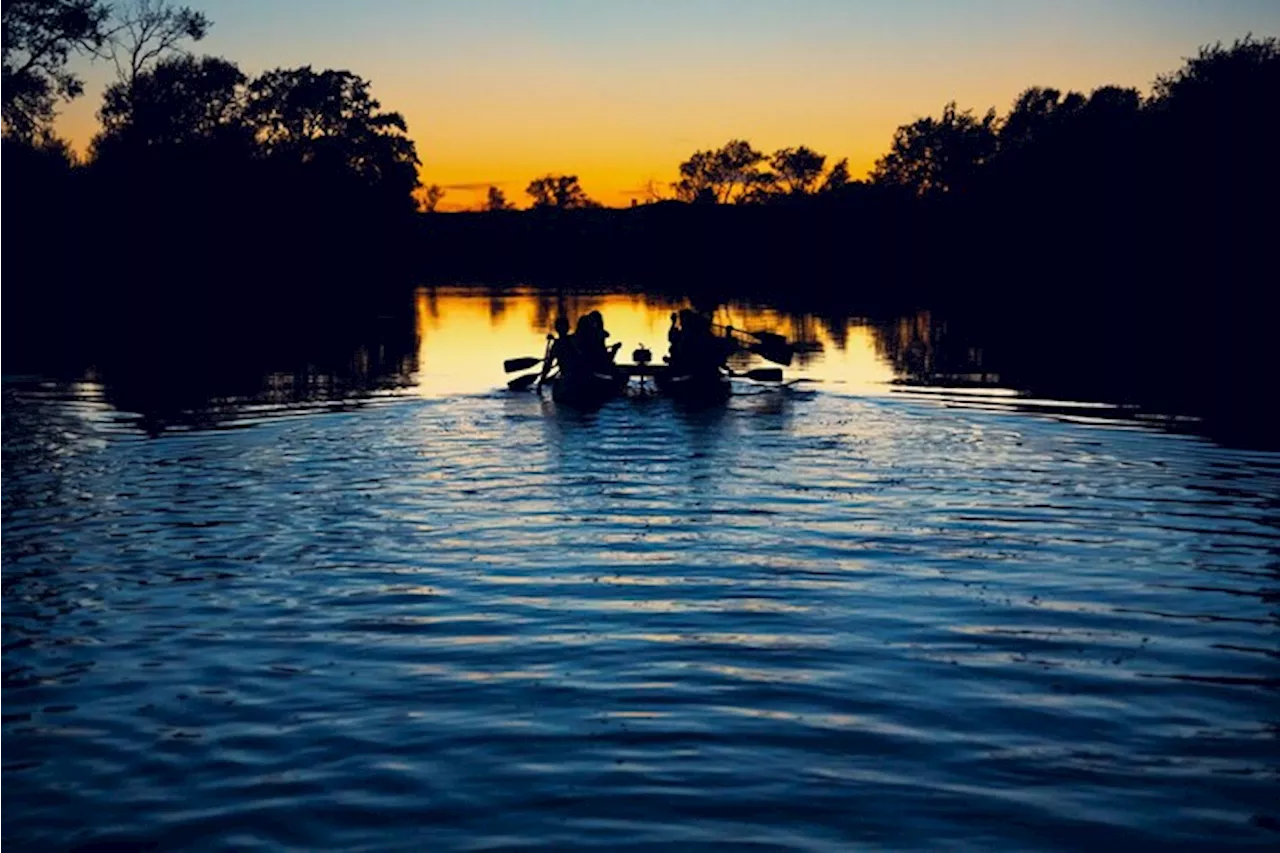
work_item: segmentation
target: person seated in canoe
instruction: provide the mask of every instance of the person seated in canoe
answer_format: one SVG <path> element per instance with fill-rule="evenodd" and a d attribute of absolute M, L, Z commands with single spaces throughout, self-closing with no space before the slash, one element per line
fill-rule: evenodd
<path fill-rule="evenodd" d="M 569 331 L 570 326 L 567 318 L 562 314 L 557 316 L 554 323 L 555 337 L 548 336 L 551 340 L 541 373 L 537 381 L 537 386 L 541 388 L 553 368 L 558 366 L 563 373 L 566 363 L 577 359 L 574 337 Z"/>
<path fill-rule="evenodd" d="M 672 354 L 676 353 L 683 337 L 679 322 L 679 314 L 673 311 L 670 315 L 670 326 L 668 331 L 669 355 L 663 358 L 669 362 Z"/>
<path fill-rule="evenodd" d="M 617 352 L 621 346 L 620 342 L 606 348 L 605 341 L 610 335 L 604 327 L 603 318 L 599 311 L 593 311 L 580 317 L 573 337 L 576 353 L 580 358 L 583 365 L 594 372 L 612 373 Z"/>
<path fill-rule="evenodd" d="M 684 375 L 718 375 L 721 368 L 725 368 L 727 359 L 736 347 L 730 334 L 723 337 L 714 334 L 710 317 L 690 309 L 682 309 L 678 315 L 672 314 L 672 327 L 669 332 L 670 352 L 667 360 L 673 373 Z"/>

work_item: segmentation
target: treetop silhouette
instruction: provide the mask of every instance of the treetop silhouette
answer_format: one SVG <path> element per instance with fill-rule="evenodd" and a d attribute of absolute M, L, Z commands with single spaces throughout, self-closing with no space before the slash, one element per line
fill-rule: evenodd
<path fill-rule="evenodd" d="M 841 189 L 850 182 L 847 159 L 842 159 L 827 170 L 825 156 L 805 146 L 780 149 L 767 156 L 743 140 L 734 139 L 718 149 L 696 152 L 679 167 L 681 179 L 672 184 L 677 200 L 690 203 L 711 204 L 727 204 L 768 201 L 807 196 Z"/>
<path fill-rule="evenodd" d="M 514 206 L 507 201 L 505 193 L 498 187 L 490 185 L 487 190 L 486 201 L 483 209 L 491 212 L 496 211 L 502 211 L 514 209 Z"/>
<path fill-rule="evenodd" d="M 99 115 L 103 128 L 90 147 L 95 160 L 118 163 L 140 157 L 143 151 L 163 147 L 219 146 L 223 157 L 260 159 L 309 167 L 336 175 L 344 175 L 407 197 L 417 186 L 418 155 L 400 114 L 382 111 L 379 102 L 370 95 L 368 82 L 347 71 L 315 71 L 309 67 L 271 70 L 250 81 L 232 62 L 216 57 L 194 57 L 183 54 L 163 58 L 131 80 L 118 82 L 107 88 Z"/>
<path fill-rule="evenodd" d="M 11 138 L 28 141 L 50 134 L 57 100 L 72 100 L 83 92 L 83 81 L 67 67 L 74 53 L 90 54 L 100 48 L 107 38 L 106 24 L 111 8 L 100 0 L 6 0 L 0 20 L 2 28 L 2 59 L 0 65 L 4 133 Z"/>
<path fill-rule="evenodd" d="M 589 197 L 581 186 L 576 175 L 548 175 L 530 181 L 525 191 L 533 200 L 533 209 L 538 210 L 568 210 L 595 208 L 601 206 Z"/>

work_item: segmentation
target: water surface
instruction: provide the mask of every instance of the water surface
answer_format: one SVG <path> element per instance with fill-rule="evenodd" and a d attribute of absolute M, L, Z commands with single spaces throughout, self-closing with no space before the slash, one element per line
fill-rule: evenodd
<path fill-rule="evenodd" d="M 817 380 L 779 392 L 744 383 L 725 407 L 693 412 L 660 399 L 622 400 L 586 414 L 503 389 L 502 358 L 538 353 L 554 302 L 524 294 L 480 295 L 420 293 L 410 344 L 375 343 L 353 352 L 342 373 L 266 373 L 252 392 L 145 411 L 156 390 L 118 373 L 83 383 L 6 381 L 3 405 L 3 835 L 14 846 L 352 849 L 679 848 L 838 850 L 861 848 L 1275 847 L 1280 743 L 1277 580 L 1280 575 L 1280 455 L 1228 448 L 1097 405 L 1025 398 L 999 386 L 962 391 L 896 386 L 891 332 L 875 324 L 786 317 L 738 305 L 726 323 L 773 326 L 823 344 L 789 373 Z M 616 339 L 664 352 L 668 304 L 636 297 L 580 297 L 573 310 L 601 305 Z"/>

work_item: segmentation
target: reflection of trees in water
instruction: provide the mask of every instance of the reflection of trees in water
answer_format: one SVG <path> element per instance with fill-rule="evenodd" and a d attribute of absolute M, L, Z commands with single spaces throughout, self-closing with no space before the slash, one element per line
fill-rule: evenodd
<path fill-rule="evenodd" d="M 824 316 L 818 319 L 832 343 L 837 349 L 843 351 L 848 347 L 848 332 L 852 321 L 849 317 L 835 316 Z M 808 334 L 801 339 L 807 341 L 817 340 L 816 335 Z M 810 358 L 814 353 L 807 353 Z"/>
<path fill-rule="evenodd" d="M 615 290 L 607 292 L 586 292 L 570 289 L 540 290 L 531 292 L 535 307 L 533 323 L 536 331 L 550 331 L 556 317 L 562 314 L 573 323 L 578 318 L 594 310 L 599 310 L 605 314 L 606 326 L 609 320 L 607 309 L 610 303 L 616 304 L 619 299 L 629 299 L 635 304 L 639 304 L 653 311 L 665 312 L 686 306 L 685 301 L 667 297 L 636 293 L 632 294 L 619 293 Z"/>
<path fill-rule="evenodd" d="M 343 350 L 351 343 L 339 344 L 328 353 L 303 350 L 295 357 L 299 366 L 269 374 L 262 384 L 263 389 L 280 402 L 293 400 L 322 399 L 354 393 L 391 389 L 410 386 L 418 365 L 416 337 L 398 334 L 388 337 L 374 334 L 379 338 L 375 342 L 356 345 L 353 350 Z"/>
<path fill-rule="evenodd" d="M 983 349 L 957 332 L 949 321 L 937 317 L 933 312 L 922 310 L 914 314 L 872 323 L 873 337 L 878 354 L 892 365 L 895 371 L 910 380 L 926 382 L 966 382 L 995 383 L 999 378 L 985 366 Z"/>
<path fill-rule="evenodd" d="M 801 366 L 811 363 L 823 349 L 822 338 L 829 338 L 838 349 L 846 347 L 849 319 L 812 313 L 792 308 L 781 310 L 769 304 L 735 300 L 723 305 L 717 316 L 717 322 L 747 333 L 765 331 L 780 334 L 796 345 L 794 356 L 796 364 Z"/>
<path fill-rule="evenodd" d="M 765 329 L 786 335 L 796 346 L 794 365 L 801 367 L 808 366 L 821 358 L 824 342 L 839 351 L 848 350 L 851 330 L 864 327 L 871 329 L 877 355 L 891 364 L 897 373 L 916 381 L 995 383 L 999 377 L 987 366 L 984 348 L 976 343 L 963 324 L 958 325 L 927 310 L 890 318 L 870 318 L 831 311 L 807 312 L 793 302 L 785 311 L 775 311 L 763 305 L 734 303 L 730 312 L 743 329 Z"/>
<path fill-rule="evenodd" d="M 495 325 L 500 322 L 507 309 L 507 305 L 505 295 L 503 292 L 490 289 L 488 299 L 488 310 L 491 323 Z"/>
<path fill-rule="evenodd" d="M 439 321 L 440 315 L 438 296 L 434 288 L 421 288 L 417 292 L 421 301 L 421 306 L 425 307 L 427 315 L 434 321 Z M 418 333 L 421 334 L 421 328 Z"/>
<path fill-rule="evenodd" d="M 793 365 L 801 369 L 821 360 L 824 348 L 847 351 L 854 330 L 870 328 L 877 354 L 902 375 L 918 381 L 994 383 L 999 379 L 986 363 L 986 349 L 974 342 L 978 330 L 973 324 L 944 319 L 934 312 L 924 311 L 888 318 L 851 315 L 820 305 L 807 310 L 802 300 L 790 300 L 781 308 L 762 301 L 736 300 L 717 305 L 714 316 L 716 323 L 743 331 L 769 331 L 782 334 L 796 345 Z M 445 287 L 443 292 L 470 293 L 476 298 L 486 300 L 492 323 L 519 304 L 532 305 L 531 330 L 539 334 L 550 330 L 556 317 L 562 313 L 572 323 L 590 311 L 601 310 L 608 325 L 611 312 L 622 306 L 659 315 L 687 306 L 689 301 L 673 294 L 651 294 L 615 289 L 592 291 L 571 286 L 543 287 L 481 285 L 470 291 L 464 286 Z M 421 292 L 435 304 L 440 289 L 426 287 Z M 447 324 L 447 315 L 438 319 Z"/>
<path fill-rule="evenodd" d="M 820 340 L 819 328 L 823 328 L 838 349 L 843 349 L 845 344 L 846 331 L 842 324 L 829 322 L 826 318 L 819 318 L 812 315 L 803 314 L 787 316 L 789 329 L 788 339 L 794 341 L 816 341 Z M 796 354 L 802 364 L 812 359 L 814 353 L 807 349 Z"/>
<path fill-rule="evenodd" d="M 283 405 L 349 399 L 411 385 L 417 366 L 418 339 L 412 301 L 389 311 L 386 305 L 299 306 L 289 314 L 258 315 L 251 319 L 195 319 L 179 328 L 141 329 L 117 322 L 88 344 L 81 359 L 80 374 L 92 366 L 103 382 L 106 401 L 120 410 L 141 414 L 144 427 L 154 433 L 172 426 L 208 425 L 240 415 L 246 406 Z"/>

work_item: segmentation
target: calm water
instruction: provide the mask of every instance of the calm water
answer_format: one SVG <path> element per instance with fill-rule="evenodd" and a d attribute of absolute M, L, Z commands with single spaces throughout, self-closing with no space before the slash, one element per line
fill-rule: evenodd
<path fill-rule="evenodd" d="M 879 848 L 1275 847 L 1280 841 L 1280 455 L 1231 449 L 1121 417 L 1103 407 L 1021 399 L 998 389 L 962 393 L 894 386 L 892 329 L 781 318 L 740 308 L 728 320 L 805 332 L 825 346 L 790 374 L 822 380 L 771 393 L 745 384 L 725 408 L 692 413 L 660 400 L 624 400 L 585 415 L 503 389 L 502 358 L 540 352 L 547 306 L 530 297 L 486 298 L 423 294 L 403 360 L 382 343 L 352 355 L 353 376 L 392 363 L 376 395 L 277 393 L 281 387 L 344 385 L 333 378 L 270 375 L 251 399 L 220 399 L 198 415 L 138 413 L 114 384 L 6 381 L 3 404 L 3 831 L 6 845 L 35 847 L 385 849 L 636 848 L 837 850 Z M 666 306 L 623 297 L 603 301 L 613 338 L 665 351 Z"/>

